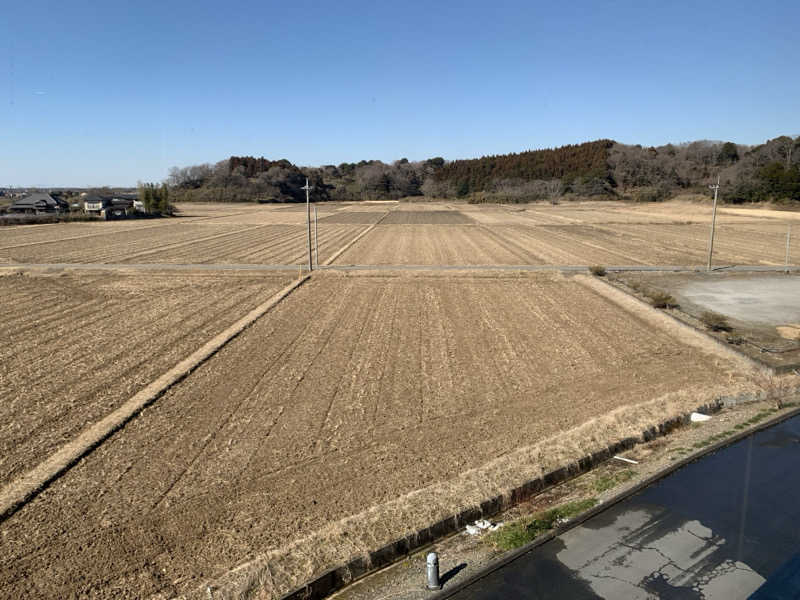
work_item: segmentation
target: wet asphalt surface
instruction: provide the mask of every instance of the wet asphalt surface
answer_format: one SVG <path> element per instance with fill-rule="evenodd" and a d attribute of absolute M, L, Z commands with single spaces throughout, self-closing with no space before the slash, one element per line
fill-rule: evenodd
<path fill-rule="evenodd" d="M 800 553 L 800 417 L 799 415 L 690 464 L 587 521 L 446 596 L 458 600 L 508 599 L 607 598 L 726 599 L 748 598 L 774 574 L 784 575 Z M 770 598 L 796 597 L 770 594 Z"/>

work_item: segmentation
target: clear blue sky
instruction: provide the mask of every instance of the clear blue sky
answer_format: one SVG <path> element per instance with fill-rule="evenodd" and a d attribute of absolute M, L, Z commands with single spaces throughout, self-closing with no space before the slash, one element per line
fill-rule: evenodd
<path fill-rule="evenodd" d="M 403 157 L 415 160 L 439 155 L 452 159 L 562 145 L 605 137 L 648 145 L 708 138 L 752 144 L 783 134 L 800 134 L 800 1 L 733 1 L 455 2 L 307 2 L 130 1 L 8 2 L 0 17 L 0 185 L 128 185 L 140 180 L 162 180 L 171 166 L 213 162 L 233 154 L 285 158 L 304 166 L 375 158 L 389 161 Z"/>

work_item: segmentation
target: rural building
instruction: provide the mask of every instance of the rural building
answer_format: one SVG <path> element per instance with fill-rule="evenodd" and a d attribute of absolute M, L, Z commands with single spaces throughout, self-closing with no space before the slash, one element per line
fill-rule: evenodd
<path fill-rule="evenodd" d="M 66 203 L 62 204 L 47 193 L 34 193 L 15 200 L 8 208 L 8 213 L 22 213 L 33 214 L 50 213 L 65 212 L 67 209 Z"/>
<path fill-rule="evenodd" d="M 95 214 L 106 218 L 123 217 L 133 208 L 135 196 L 124 194 L 114 196 L 87 195 L 83 197 L 84 203 L 84 211 L 88 214 Z"/>

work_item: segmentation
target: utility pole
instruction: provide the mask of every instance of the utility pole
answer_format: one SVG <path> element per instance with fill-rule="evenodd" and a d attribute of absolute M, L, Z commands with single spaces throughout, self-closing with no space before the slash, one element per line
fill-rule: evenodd
<path fill-rule="evenodd" d="M 718 193 L 720 186 L 720 178 L 718 174 L 718 179 L 716 185 L 710 185 L 709 188 L 714 190 L 713 208 L 712 215 L 712 221 L 709 245 L 707 266 L 707 270 L 710 271 L 711 269 L 713 249 L 714 242 L 716 213 L 717 205 Z"/>
<path fill-rule="evenodd" d="M 308 253 L 308 259 L 309 271 L 313 270 L 312 254 L 311 231 L 311 222 L 310 199 L 310 191 L 314 187 L 309 185 L 308 177 L 306 179 L 306 185 L 302 189 L 306 191 L 307 209 L 307 231 Z"/>
<path fill-rule="evenodd" d="M 316 202 L 314 208 L 314 231 L 315 253 L 315 260 L 318 268 L 319 268 L 319 264 L 318 241 L 318 226 L 317 211 Z"/>
<path fill-rule="evenodd" d="M 788 226 L 786 240 L 785 270 L 787 274 L 789 271 L 790 250 L 791 242 L 791 223 L 788 223 Z"/>

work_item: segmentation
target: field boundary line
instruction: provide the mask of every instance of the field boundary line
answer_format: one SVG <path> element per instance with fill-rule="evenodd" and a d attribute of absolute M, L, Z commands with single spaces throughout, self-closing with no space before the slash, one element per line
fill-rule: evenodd
<path fill-rule="evenodd" d="M 357 242 L 371 231 L 387 217 L 392 211 L 388 211 L 375 222 L 368 227 L 349 242 L 342 247 L 326 260 L 322 264 L 321 266 L 326 266 L 330 265 Z"/>
<path fill-rule="evenodd" d="M 154 402 L 173 386 L 182 380 L 258 319 L 273 308 L 296 289 L 310 279 L 310 275 L 306 274 L 274 294 L 266 301 L 258 306 L 137 393 L 110 414 L 87 428 L 38 465 L 0 489 L 0 522 L 4 521 L 31 500 L 54 480 L 67 471 L 81 459 L 127 423 L 146 407 Z"/>
<path fill-rule="evenodd" d="M 748 370 L 764 373 L 774 373 L 773 369 L 729 347 L 720 341 L 711 337 L 668 314 L 651 306 L 639 299 L 607 283 L 589 275 L 579 274 L 572 278 L 577 282 L 609 300 L 627 312 L 639 317 L 652 325 L 659 327 L 662 331 L 684 343 L 707 353 L 713 354 L 730 361 Z"/>

